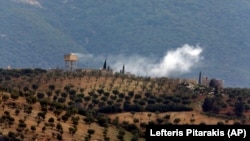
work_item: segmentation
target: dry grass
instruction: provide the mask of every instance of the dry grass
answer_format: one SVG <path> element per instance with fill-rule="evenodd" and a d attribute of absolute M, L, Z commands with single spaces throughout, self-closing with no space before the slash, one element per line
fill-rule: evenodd
<path fill-rule="evenodd" d="M 32 76 L 31 77 L 23 76 L 16 78 L 12 78 L 8 85 L 21 89 L 26 86 L 32 91 L 32 84 L 36 84 L 39 86 L 36 92 L 47 92 L 49 89 L 49 85 L 55 85 L 55 90 L 64 91 L 65 86 L 71 85 L 77 92 L 77 94 L 83 93 L 86 97 L 91 91 L 102 89 L 106 92 L 112 93 L 112 90 L 117 90 L 127 95 L 128 91 L 132 91 L 136 94 L 141 94 L 148 90 L 149 90 L 154 94 L 171 94 L 175 86 L 172 83 L 171 87 L 168 82 L 161 84 L 154 80 L 149 81 L 141 78 L 127 77 L 83 76 L 79 77 L 69 76 L 56 76 L 53 74 L 42 74 L 44 75 Z M 113 114 L 106 114 L 112 120 L 118 117 L 121 124 L 124 120 L 130 123 L 134 123 L 134 119 L 138 119 L 140 121 L 134 124 L 140 127 L 140 123 L 147 123 L 151 121 L 155 122 L 159 118 L 164 119 L 165 115 L 170 115 L 168 122 L 174 123 L 174 119 L 180 119 L 179 124 L 197 124 L 204 123 L 208 125 L 213 125 L 219 123 L 232 124 L 237 120 L 227 120 L 220 118 L 207 116 L 201 113 L 202 111 L 201 106 L 205 96 L 200 94 L 197 99 L 191 104 L 195 111 L 183 112 L 169 112 L 161 113 L 139 112 L 134 114 L 128 112 Z M 0 110 L 0 115 L 4 115 L 4 111 L 9 111 L 11 116 L 15 118 L 15 122 L 13 126 L 9 127 L 1 126 L 0 131 L 1 133 L 6 135 L 10 131 L 16 132 L 19 119 L 26 119 L 25 122 L 28 130 L 22 132 L 25 136 L 24 140 L 30 141 L 35 137 L 39 141 L 53 141 L 57 139 L 51 135 L 60 133 L 55 128 L 47 127 L 43 133 L 42 128 L 49 118 L 53 117 L 55 120 L 55 125 L 58 123 L 57 118 L 51 111 L 46 114 L 46 119 L 37 126 L 36 118 L 37 114 L 41 109 L 40 105 L 38 102 L 32 105 L 32 113 L 28 115 L 22 111 L 17 116 L 15 113 L 15 109 L 5 106 L 5 108 Z M 72 136 L 69 132 L 68 128 L 73 126 L 70 119 L 66 122 L 59 121 L 63 127 L 63 139 L 66 141 L 82 141 L 87 134 L 87 129 L 93 129 L 96 131 L 92 136 L 91 140 L 103 140 L 103 132 L 104 128 L 93 122 L 90 126 L 84 123 L 82 115 L 74 115 L 80 117 L 79 123 L 77 126 L 77 132 Z M 109 126 L 107 134 L 111 141 L 117 141 L 117 135 L 119 130 L 113 126 Z M 26 101 L 23 97 L 19 97 L 15 102 L 10 98 L 7 102 L 13 101 L 17 104 L 22 105 L 26 103 Z M 126 132 L 125 141 L 129 141 L 132 137 L 131 132 Z M 32 132 L 30 128 L 32 125 L 36 125 L 36 131 Z M 250 112 L 244 114 L 250 117 Z M 245 124 L 250 124 L 250 122 L 246 120 Z M 5 105 L 5 103 L 1 103 L 1 105 Z M 67 102 L 70 100 L 67 97 Z M 80 92 L 82 88 L 83 92 Z M 226 110 L 232 110 L 231 108 Z"/>
<path fill-rule="evenodd" d="M 2 106 L 11 101 L 21 105 L 26 104 L 25 99 L 21 98 L 19 98 L 19 99 L 15 101 L 11 100 L 11 99 L 1 104 L 0 115 L 4 115 L 5 110 L 6 112 L 7 110 L 10 114 L 15 120 L 14 124 L 10 127 L 4 125 L 0 126 L 0 132 L 5 135 L 7 135 L 9 131 L 17 132 L 16 131 L 17 126 L 18 128 L 18 124 L 20 119 L 25 121 L 26 125 L 27 125 L 25 129 L 22 133 L 25 137 L 23 140 L 26 141 L 30 141 L 36 139 L 38 140 L 36 141 L 57 141 L 56 136 L 59 132 L 56 129 L 56 127 L 52 128 L 50 127 L 46 127 L 46 129 L 43 133 L 42 128 L 47 122 L 48 124 L 48 119 L 52 117 L 52 118 L 56 119 L 54 123 L 55 125 L 60 122 L 62 126 L 64 131 L 62 135 L 63 135 L 63 140 L 66 141 L 83 141 L 84 137 L 87 136 L 88 129 L 94 129 L 95 133 L 92 135 L 91 140 L 103 140 L 103 135 L 104 127 L 99 126 L 95 123 L 89 124 L 91 125 L 87 124 L 83 121 L 84 116 L 76 114 L 75 116 L 79 116 L 80 118 L 79 123 L 77 126 L 77 132 L 73 135 L 70 134 L 68 129 L 73 126 L 73 125 L 70 119 L 66 122 L 61 121 L 57 121 L 57 117 L 52 113 L 48 112 L 44 121 L 42 121 L 38 126 L 36 116 L 37 118 L 37 113 L 40 112 L 40 105 L 37 103 L 32 106 L 33 108 L 32 113 L 28 115 L 28 114 L 21 111 L 17 116 L 15 113 L 15 108 L 11 108 L 7 106 Z M 111 139 L 109 140 L 115 141 L 119 139 L 117 139 L 118 129 L 112 125 L 108 127 L 108 131 L 107 136 Z M 125 140 L 129 141 L 131 139 L 132 135 L 131 133 L 127 132 L 126 131 Z M 33 125 L 37 126 L 36 127 L 35 133 L 29 128 Z M 53 138 L 53 132 L 55 136 Z"/>
<path fill-rule="evenodd" d="M 213 117 L 210 117 L 195 111 L 191 111 L 189 112 L 172 112 L 158 113 L 160 114 L 150 112 L 146 112 L 136 113 L 133 115 L 129 112 L 116 114 L 111 114 L 108 116 L 112 119 L 115 119 L 117 116 L 121 122 L 126 121 L 130 123 L 134 123 L 134 119 L 136 118 L 139 119 L 140 123 L 144 122 L 147 123 L 150 121 L 156 121 L 157 118 L 161 118 L 163 119 L 165 115 L 170 115 L 170 117 L 169 122 L 174 123 L 174 120 L 179 117 L 180 121 L 178 124 L 193 124 L 197 125 L 201 123 L 205 123 L 207 125 L 215 125 L 219 122 L 222 122 L 226 124 L 232 124 L 236 121 L 234 120 L 230 120 L 226 121 L 225 119 Z M 189 121 L 194 118 L 194 122 Z M 151 116 L 148 115 L 151 114 Z"/>

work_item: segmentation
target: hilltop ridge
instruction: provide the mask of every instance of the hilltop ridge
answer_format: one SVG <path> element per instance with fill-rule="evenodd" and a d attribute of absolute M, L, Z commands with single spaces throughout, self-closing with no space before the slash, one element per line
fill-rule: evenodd
<path fill-rule="evenodd" d="M 105 58 L 111 56 L 124 56 L 125 59 L 135 54 L 144 57 L 155 60 L 159 60 L 164 56 L 167 51 L 183 46 L 185 44 L 196 46 L 197 44 L 204 49 L 202 55 L 204 58 L 200 66 L 187 73 L 179 77 L 196 77 L 200 70 L 208 76 L 225 80 L 225 86 L 234 87 L 248 87 L 250 80 L 249 67 L 249 48 L 250 44 L 249 40 L 250 36 L 248 32 L 250 25 L 249 8 L 250 2 L 246 0 L 225 2 L 215 0 L 203 2 L 193 0 L 189 1 L 176 1 L 172 0 L 164 1 L 150 1 L 128 0 L 125 2 L 117 0 L 107 1 L 95 1 L 89 0 L 81 1 L 65 0 L 67 1 L 55 0 L 51 1 L 47 0 L 42 1 L 38 0 L 27 1 L 23 0 L 12 0 L 10 1 L 0 1 L 0 16 L 1 20 L 0 25 L 0 67 L 5 68 L 10 65 L 14 68 L 50 68 L 63 67 L 64 63 L 62 59 L 62 55 L 70 52 L 82 54 L 82 61 L 78 64 L 83 68 L 98 68 Z"/>

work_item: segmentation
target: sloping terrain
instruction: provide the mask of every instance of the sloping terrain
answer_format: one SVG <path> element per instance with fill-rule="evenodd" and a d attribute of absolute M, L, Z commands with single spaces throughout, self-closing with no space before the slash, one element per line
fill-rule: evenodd
<path fill-rule="evenodd" d="M 72 140 L 76 141 L 87 140 L 110 140 L 114 141 L 119 140 L 132 141 L 130 140 L 145 141 L 145 129 L 147 125 L 186 124 L 204 124 L 208 125 L 225 124 L 250 124 L 249 118 L 250 101 L 249 95 L 250 89 L 228 88 L 219 88 L 211 85 L 207 86 L 199 85 L 194 81 L 185 79 L 161 78 L 138 77 L 131 75 L 126 75 L 119 73 L 113 74 L 106 70 L 79 70 L 72 72 L 65 72 L 58 69 L 54 70 L 32 69 L 14 69 L 6 70 L 0 69 L 0 126 L 2 137 L 7 139 L 26 140 Z"/>

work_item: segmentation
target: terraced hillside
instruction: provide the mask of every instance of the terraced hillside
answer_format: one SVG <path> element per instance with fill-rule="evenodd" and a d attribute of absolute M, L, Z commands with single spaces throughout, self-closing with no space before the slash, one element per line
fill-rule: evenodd
<path fill-rule="evenodd" d="M 0 69 L 0 96 L 1 102 L 0 123 L 2 138 L 25 140 L 92 140 L 103 140 L 107 141 L 124 140 L 128 141 L 133 140 L 145 140 L 145 129 L 147 124 L 250 124 L 248 110 L 250 106 L 249 89 L 230 88 L 220 89 L 215 87 L 198 85 L 191 79 L 163 78 L 148 78 L 140 77 L 118 73 L 113 74 L 105 70 L 81 70 L 70 72 L 65 72 L 61 70 L 25 69 L 20 69 L 6 70 Z"/>

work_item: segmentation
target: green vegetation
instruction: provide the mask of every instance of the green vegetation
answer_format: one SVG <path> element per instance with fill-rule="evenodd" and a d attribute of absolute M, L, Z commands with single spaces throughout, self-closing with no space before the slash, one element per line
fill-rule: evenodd
<path fill-rule="evenodd" d="M 166 51 L 181 46 L 186 43 L 193 45 L 200 44 L 204 49 L 204 57 L 202 70 L 206 71 L 208 75 L 218 77 L 225 80 L 228 86 L 249 86 L 249 57 L 248 53 L 250 44 L 249 39 L 250 37 L 248 32 L 250 20 L 249 15 L 250 8 L 249 7 L 250 2 L 246 0 L 225 2 L 215 0 L 203 2 L 191 0 L 187 1 L 176 1 L 172 0 L 164 1 L 147 1 L 131 0 L 121 1 L 117 0 L 107 1 L 95 1 L 91 0 L 79 1 L 68 1 L 65 3 L 59 0 L 51 1 L 40 1 L 42 8 L 40 8 L 19 2 L 13 1 L 1 1 L 0 6 L 1 12 L 0 41 L 1 45 L 0 58 L 1 62 L 0 67 L 6 67 L 10 65 L 15 68 L 31 67 L 51 68 L 62 67 L 64 62 L 62 60 L 63 54 L 72 52 L 79 53 L 90 53 L 96 56 L 101 56 L 124 54 L 139 54 L 143 56 L 163 56 Z M 90 68 L 100 68 L 99 62 L 92 61 L 83 59 L 78 66 Z M 192 73 L 197 74 L 197 71 Z"/>
<path fill-rule="evenodd" d="M 39 135 L 45 135 L 52 139 L 77 138 L 81 137 L 82 139 L 89 140 L 96 138 L 101 138 L 105 140 L 145 140 L 145 129 L 147 125 L 162 124 L 194 124 L 205 124 L 206 117 L 214 117 L 223 120 L 215 122 L 218 124 L 230 124 L 228 120 L 233 120 L 235 124 L 249 124 L 248 114 L 250 99 L 250 89 L 230 88 L 220 88 L 207 86 L 203 86 L 199 84 L 185 82 L 177 83 L 167 78 L 156 78 L 133 77 L 122 74 L 110 75 L 90 72 L 84 73 L 80 71 L 68 72 L 57 70 L 27 69 L 8 70 L 0 69 L 0 75 L 1 79 L 0 84 L 0 105 L 3 111 L 0 115 L 0 126 L 4 128 L 4 137 L 19 140 L 31 138 L 38 138 Z M 180 113 L 199 111 L 195 113 L 202 113 L 205 118 L 198 121 L 194 112 L 189 118 L 186 114 L 184 118 L 175 116 Z M 112 118 L 112 115 L 119 115 L 127 112 L 129 116 L 123 116 Z M 176 115 L 169 115 L 171 112 L 177 112 Z M 97 137 L 97 133 L 104 133 Z M 15 131 L 11 130 L 13 128 L 17 129 Z M 129 117 L 130 121 L 125 119 Z M 109 133 L 115 133 L 115 136 Z"/>

